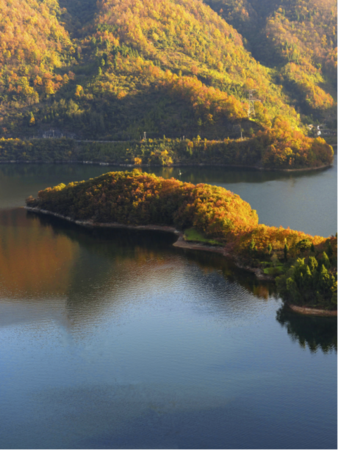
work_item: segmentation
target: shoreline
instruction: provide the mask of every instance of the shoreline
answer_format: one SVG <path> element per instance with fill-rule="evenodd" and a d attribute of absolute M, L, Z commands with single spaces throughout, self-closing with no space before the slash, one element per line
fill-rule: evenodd
<path fill-rule="evenodd" d="M 259 280 L 270 281 L 275 280 L 271 276 L 264 274 L 260 268 L 254 268 L 242 265 L 240 260 L 227 252 L 223 246 L 217 246 L 202 244 L 204 243 L 185 241 L 183 232 L 176 229 L 175 227 L 162 225 L 128 225 L 115 222 L 111 223 L 97 223 L 90 220 L 87 221 L 75 220 L 68 216 L 64 216 L 60 214 L 43 209 L 25 206 L 26 210 L 40 214 L 50 215 L 67 221 L 77 225 L 89 228 L 109 228 L 113 229 L 115 228 L 137 230 L 144 230 L 168 232 L 176 235 L 178 238 L 172 245 L 177 248 L 189 250 L 205 251 L 220 254 L 231 259 L 238 268 L 254 273 Z"/>
<path fill-rule="evenodd" d="M 337 316 L 337 310 L 326 310 L 313 308 L 303 307 L 298 306 L 291 304 L 287 304 L 288 307 L 294 312 L 299 313 L 305 315 L 326 316 L 338 317 Z"/>
<path fill-rule="evenodd" d="M 209 245 L 197 242 L 189 242 L 185 240 L 183 232 L 176 229 L 175 227 L 162 225 L 126 225 L 115 222 L 111 223 L 96 223 L 91 220 L 85 221 L 72 219 L 71 217 L 34 207 L 25 206 L 24 209 L 40 214 L 50 215 L 72 223 L 81 226 L 88 228 L 101 228 L 141 230 L 146 230 L 168 232 L 176 235 L 179 238 L 172 244 L 174 247 L 188 250 L 205 251 L 220 254 L 232 260 L 238 268 L 254 273 L 257 279 L 264 281 L 273 281 L 274 278 L 263 273 L 262 269 L 258 268 L 254 268 L 247 266 L 243 266 L 238 258 L 226 251 L 224 247 Z M 324 310 L 312 308 L 295 306 L 297 305 L 287 304 L 288 307 L 294 312 L 306 315 L 333 316 L 337 316 L 337 310 Z"/>
<path fill-rule="evenodd" d="M 123 167 L 134 168 L 168 167 L 229 167 L 242 168 L 263 171 L 292 172 L 304 172 L 309 171 L 322 170 L 333 167 L 333 163 L 314 167 L 307 167 L 294 169 L 282 168 L 265 168 L 260 166 L 256 166 L 232 164 L 221 164 L 197 163 L 193 164 L 179 163 L 181 164 L 176 163 L 169 165 L 152 164 L 152 165 L 145 164 L 137 165 L 131 164 L 113 163 L 101 161 L 79 161 L 73 160 L 67 161 L 61 160 L 51 161 L 35 160 L 37 161 L 13 160 L 6 161 L 0 161 L 0 164 L 39 164 L 67 164 L 90 165 Z"/>

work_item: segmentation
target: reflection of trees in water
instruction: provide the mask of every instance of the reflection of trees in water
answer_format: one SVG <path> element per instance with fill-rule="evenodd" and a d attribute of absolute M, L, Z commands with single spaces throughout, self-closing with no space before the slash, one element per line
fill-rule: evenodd
<path fill-rule="evenodd" d="M 143 171 L 167 178 L 175 177 L 183 181 L 195 183 L 209 183 L 213 184 L 226 183 L 260 183 L 282 179 L 293 179 L 305 177 L 316 177 L 320 171 L 291 172 L 265 171 L 260 171 L 248 168 L 232 167 L 210 167 L 206 166 L 200 167 L 196 166 L 170 167 L 149 166 L 151 167 L 144 167 Z M 80 180 L 98 176 L 106 172 L 132 170 L 133 168 L 128 168 L 117 166 L 108 166 L 73 164 L 4 164 L 0 166 L 0 174 L 2 179 L 9 177 L 14 180 L 24 178 L 32 179 L 35 184 L 39 180 L 49 180 L 50 184 L 58 184 L 60 181 L 67 182 Z"/>
<path fill-rule="evenodd" d="M 53 217 L 38 215 L 22 209 L 1 211 L 0 218 L 2 233 L 0 241 L 0 279 L 2 292 L 12 299 L 28 301 L 27 299 L 49 299 L 66 301 L 67 317 L 76 323 L 82 324 L 94 316 L 102 316 L 108 308 L 113 307 L 116 312 L 138 296 L 127 295 L 130 290 L 136 292 L 157 286 L 159 291 L 170 291 L 176 279 L 182 275 L 189 278 L 194 289 L 208 293 L 199 300 L 212 309 L 217 314 L 226 306 L 232 310 L 242 311 L 251 307 L 252 296 L 265 300 L 269 299 L 274 289 L 273 285 L 259 281 L 253 274 L 236 268 L 231 261 L 218 254 L 179 249 L 172 246 L 176 239 L 174 234 L 149 231 L 138 231 L 122 229 L 86 229 Z M 192 270 L 187 270 L 187 263 L 192 265 Z"/>
<path fill-rule="evenodd" d="M 74 181 L 79 181 L 99 176 L 109 171 L 117 171 L 123 169 L 115 166 L 105 167 L 97 165 L 67 164 L 9 164 L 0 165 L 0 185 L 4 192 L 11 192 L 12 187 L 17 183 L 22 183 L 27 186 L 37 187 L 39 189 L 59 184 L 60 182 L 67 183 Z M 36 192 L 32 191 L 31 194 L 35 196 Z"/>
<path fill-rule="evenodd" d="M 86 229 L 50 216 L 38 215 L 39 220 L 42 226 L 52 227 L 54 234 L 66 235 L 73 241 L 79 244 L 91 253 L 110 259 L 114 259 L 114 264 L 122 264 L 130 267 L 131 273 L 137 264 L 140 268 L 146 262 L 148 268 L 155 267 L 157 268 L 167 264 L 167 257 L 184 254 L 187 260 L 196 264 L 204 274 L 216 272 L 221 273 L 230 283 L 238 283 L 249 292 L 262 299 L 268 299 L 275 291 L 274 284 L 260 281 L 251 273 L 237 268 L 232 261 L 219 254 L 208 252 L 178 249 L 172 246 L 178 237 L 170 233 L 142 230 L 142 231 L 122 229 Z M 38 217 L 33 213 L 27 212 L 28 217 Z"/>
<path fill-rule="evenodd" d="M 0 281 L 1 291 L 13 298 L 24 298 L 32 295 L 36 297 L 45 292 L 52 292 L 55 297 L 63 294 L 65 285 L 69 283 L 71 269 L 78 252 L 78 245 L 73 245 L 65 235 L 55 240 L 50 227 L 42 228 L 38 220 L 34 218 L 28 222 L 24 209 L 0 211 Z"/>
<path fill-rule="evenodd" d="M 275 292 L 273 284 L 260 281 L 251 273 L 237 268 L 232 261 L 217 253 L 178 249 L 172 246 L 178 237 L 170 233 L 144 230 L 140 231 L 124 229 L 88 229 L 71 224 L 56 218 L 27 212 L 28 217 L 38 218 L 42 226 L 51 226 L 55 235 L 66 235 L 72 240 L 91 252 L 104 257 L 113 258 L 119 263 L 129 260 L 140 265 L 146 262 L 157 267 L 166 263 L 166 257 L 184 254 L 187 260 L 196 264 L 205 275 L 216 271 L 222 273 L 224 277 L 243 286 L 250 292 L 261 298 L 266 299 Z"/>
<path fill-rule="evenodd" d="M 70 282 L 65 288 L 67 316 L 75 328 L 82 327 L 87 323 L 99 320 L 114 308 L 114 318 L 130 304 L 143 298 L 146 292 L 158 291 L 160 295 L 170 296 L 174 287 L 183 280 L 191 285 L 191 294 L 195 291 L 205 294 L 198 297 L 198 305 L 216 314 L 223 314 L 225 309 L 242 313 L 253 308 L 252 294 L 263 301 L 268 300 L 272 289 L 270 284 L 259 282 L 252 273 L 237 269 L 229 260 L 218 254 L 179 249 L 172 246 L 177 237 L 170 233 L 121 229 L 87 229 L 54 217 L 27 212 L 27 218 L 39 221 L 43 228 L 51 229 L 54 236 L 66 237 L 80 249 L 71 271 Z"/>
<path fill-rule="evenodd" d="M 333 317 L 322 317 L 310 316 L 298 314 L 292 311 L 288 307 L 284 306 L 277 311 L 276 319 L 282 326 L 286 328 L 288 333 L 293 340 L 297 340 L 301 347 L 305 348 L 307 345 L 311 352 L 315 352 L 320 348 L 325 353 L 334 349 L 337 351 L 337 320 Z"/>

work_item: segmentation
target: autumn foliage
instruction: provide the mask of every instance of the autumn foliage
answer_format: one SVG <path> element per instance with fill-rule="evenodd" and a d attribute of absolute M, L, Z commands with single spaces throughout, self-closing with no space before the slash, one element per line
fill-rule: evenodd
<path fill-rule="evenodd" d="M 100 223 L 108 223 L 117 222 L 122 224 L 141 225 L 155 224 L 162 225 L 174 225 L 183 229 L 193 227 L 210 237 L 218 240 L 238 253 L 247 253 L 250 243 L 254 238 L 256 251 L 264 251 L 270 242 L 276 251 L 282 249 L 287 241 L 293 249 L 299 241 L 308 240 L 316 246 L 326 239 L 318 236 L 312 237 L 301 232 L 288 229 L 259 225 L 256 211 L 251 209 L 250 205 L 235 194 L 223 188 L 204 184 L 195 185 L 174 179 L 165 179 L 136 170 L 132 172 L 111 172 L 85 182 L 71 183 L 67 186 L 63 184 L 39 192 L 37 199 L 27 198 L 27 205 L 47 210 L 70 217 L 74 220 L 89 220 Z"/>
<path fill-rule="evenodd" d="M 117 223 L 127 225 L 170 225 L 182 230 L 193 229 L 216 244 L 222 245 L 226 254 L 231 255 L 243 264 L 253 267 L 268 267 L 272 273 L 283 274 L 278 281 L 283 298 L 287 299 L 294 298 L 297 304 L 307 303 L 314 307 L 318 302 L 326 308 L 336 309 L 336 277 L 337 237 L 327 238 L 319 236 L 311 236 L 302 232 L 279 227 L 271 227 L 258 223 L 257 213 L 237 195 L 223 188 L 204 184 L 195 185 L 174 179 L 166 179 L 145 173 L 136 169 L 132 172 L 111 172 L 88 181 L 71 183 L 67 186 L 63 184 L 39 192 L 37 198 L 29 197 L 26 201 L 28 207 L 41 209 L 60 214 L 73 220 L 86 222 L 92 225 Z M 274 266 L 278 263 L 282 268 L 282 272 Z M 314 265 L 318 268 L 316 272 Z"/>
<path fill-rule="evenodd" d="M 0 135 L 7 138 L 35 136 L 50 128 L 89 139 L 112 140 L 139 139 L 145 130 L 154 139 L 165 135 L 175 138 L 185 136 L 190 138 L 199 135 L 213 141 L 239 137 L 235 126 L 252 127 L 254 132 L 269 129 L 279 116 L 294 130 L 309 133 L 304 125 L 328 120 L 333 123 L 335 118 L 336 10 L 333 0 L 122 0 L 0 0 Z M 249 91 L 258 99 L 250 113 L 248 101 Z"/>
<path fill-rule="evenodd" d="M 322 111 L 329 110 L 335 103 L 337 56 L 337 6 L 335 0 L 206 0 L 207 3 L 246 38 L 249 46 L 254 49 L 255 56 L 262 62 L 276 68 L 278 72 L 278 81 L 284 85 L 297 99 L 299 105 L 303 111 Z"/>
<path fill-rule="evenodd" d="M 27 199 L 28 206 L 33 206 L 59 213 L 77 220 L 94 220 L 94 222 L 118 222 L 123 224 L 144 225 L 150 224 L 175 225 L 184 228 L 193 226 L 210 236 L 216 236 L 222 239 L 230 232 L 244 231 L 250 229 L 258 223 L 257 213 L 236 194 L 219 187 L 202 184 L 196 185 L 181 182 L 172 178 L 168 180 L 152 175 L 144 174 L 136 170 L 132 172 L 112 172 L 86 182 L 72 183 L 67 186 L 61 185 L 39 192 L 37 199 Z"/>
<path fill-rule="evenodd" d="M 55 69 L 63 66 L 66 59 L 74 50 L 69 35 L 59 22 L 57 16 L 60 12 L 57 0 L 48 0 L 43 2 L 36 0 L 26 0 L 14 1 L 0 0 L 0 94 L 4 100 L 11 98 L 33 104 L 39 102 L 39 96 L 43 94 L 53 94 L 69 81 L 69 77 L 55 74 Z"/>

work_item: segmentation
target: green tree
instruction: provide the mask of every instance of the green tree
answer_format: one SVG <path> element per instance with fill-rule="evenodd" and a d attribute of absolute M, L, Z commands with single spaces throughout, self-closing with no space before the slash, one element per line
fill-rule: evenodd
<path fill-rule="evenodd" d="M 322 257 L 322 263 L 325 267 L 325 268 L 329 269 L 331 265 L 330 262 L 330 261 L 325 251 L 324 250 Z"/>

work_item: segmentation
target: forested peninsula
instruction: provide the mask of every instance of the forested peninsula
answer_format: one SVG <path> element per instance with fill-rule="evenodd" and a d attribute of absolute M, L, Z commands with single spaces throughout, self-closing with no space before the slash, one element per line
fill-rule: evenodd
<path fill-rule="evenodd" d="M 223 188 L 204 184 L 185 183 L 172 178 L 168 180 L 137 170 L 131 172 L 111 172 L 90 180 L 60 185 L 40 191 L 37 198 L 29 197 L 26 201 L 27 207 L 33 211 L 55 214 L 84 226 L 104 226 L 153 227 L 177 232 L 184 247 L 192 243 L 192 248 L 213 250 L 232 258 L 237 265 L 253 271 L 260 276 L 276 279 L 277 290 L 284 301 L 299 308 L 317 309 L 332 314 L 337 310 L 337 236 L 328 238 L 313 236 L 298 231 L 259 224 L 257 212 L 237 195 Z"/>

